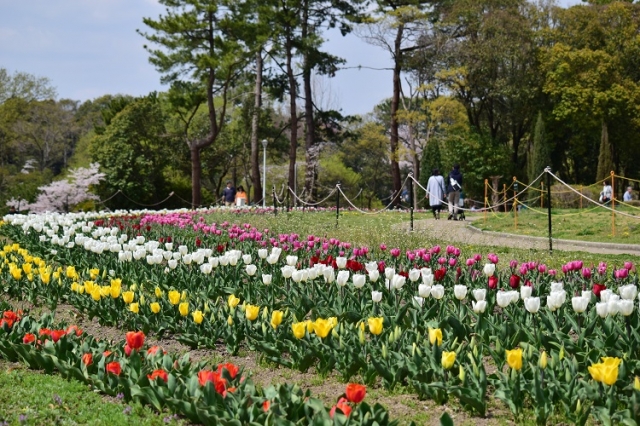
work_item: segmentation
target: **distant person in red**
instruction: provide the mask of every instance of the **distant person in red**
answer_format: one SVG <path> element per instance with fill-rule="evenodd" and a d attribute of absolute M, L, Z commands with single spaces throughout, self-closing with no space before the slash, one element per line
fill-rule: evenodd
<path fill-rule="evenodd" d="M 243 186 L 239 186 L 235 195 L 235 202 L 236 206 L 243 206 L 247 205 L 247 202 L 248 198 Z"/>

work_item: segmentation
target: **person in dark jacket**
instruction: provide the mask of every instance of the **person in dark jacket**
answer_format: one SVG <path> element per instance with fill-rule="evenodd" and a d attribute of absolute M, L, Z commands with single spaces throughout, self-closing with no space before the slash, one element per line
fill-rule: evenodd
<path fill-rule="evenodd" d="M 458 207 L 460 195 L 461 190 L 463 182 L 463 176 L 460 170 L 460 166 L 457 162 L 453 166 L 453 168 L 448 175 L 447 182 L 448 203 L 449 213 L 448 219 L 458 220 Z"/>
<path fill-rule="evenodd" d="M 222 195 L 222 199 L 227 207 L 232 206 L 233 206 L 235 202 L 236 190 L 233 186 L 231 181 L 227 181 L 227 185 L 225 189 L 223 190 Z"/>

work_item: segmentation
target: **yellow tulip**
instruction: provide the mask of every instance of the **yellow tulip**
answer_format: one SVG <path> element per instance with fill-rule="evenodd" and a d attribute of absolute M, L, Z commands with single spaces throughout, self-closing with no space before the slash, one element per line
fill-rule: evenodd
<path fill-rule="evenodd" d="M 331 331 L 333 327 L 330 320 L 324 320 L 326 319 L 317 318 L 313 324 L 314 332 L 321 338 L 326 338 Z"/>
<path fill-rule="evenodd" d="M 68 266 L 66 269 L 66 276 L 69 278 L 73 279 L 77 279 L 78 275 L 75 269 L 76 268 L 72 266 Z"/>
<path fill-rule="evenodd" d="M 239 304 L 240 300 L 240 299 L 231 294 L 228 298 L 228 305 L 230 308 L 234 308 Z"/>
<path fill-rule="evenodd" d="M 17 268 L 13 268 L 15 269 L 10 269 L 10 272 L 12 276 L 15 280 L 18 280 L 22 278 L 22 270 Z"/>
<path fill-rule="evenodd" d="M 100 292 L 102 297 L 108 297 L 111 293 L 111 287 L 109 286 L 100 286 Z"/>
<path fill-rule="evenodd" d="M 158 287 L 156 287 L 155 290 L 155 294 L 157 298 L 161 298 L 163 295 L 163 291 Z"/>
<path fill-rule="evenodd" d="M 192 313 L 192 315 L 193 319 L 196 324 L 201 324 L 203 320 L 203 315 L 201 311 L 199 310 L 197 310 Z"/>
<path fill-rule="evenodd" d="M 246 305 L 245 315 L 248 320 L 253 321 L 258 317 L 260 309 L 260 307 L 258 306 L 247 304 L 249 305 Z"/>
<path fill-rule="evenodd" d="M 85 292 L 85 287 L 83 286 L 79 286 L 78 289 L 78 293 L 80 294 L 84 294 Z"/>
<path fill-rule="evenodd" d="M 77 282 L 73 282 L 71 285 L 71 291 L 76 292 L 80 291 L 79 290 L 79 284 Z"/>
<path fill-rule="evenodd" d="M 40 278 L 43 284 L 48 284 L 50 283 L 51 274 L 48 272 L 40 272 Z"/>
<path fill-rule="evenodd" d="M 180 294 L 179 292 L 175 290 L 171 290 L 168 294 L 168 298 L 170 302 L 173 305 L 177 305 L 179 302 L 180 304 Z"/>
<path fill-rule="evenodd" d="M 303 321 L 306 326 L 308 334 L 309 333 L 313 333 L 314 331 L 314 322 L 310 320 Z"/>
<path fill-rule="evenodd" d="M 440 346 L 442 343 L 443 337 L 441 329 L 437 328 L 433 328 L 429 327 L 428 329 L 429 339 L 430 344 Z"/>
<path fill-rule="evenodd" d="M 548 361 L 547 360 L 547 356 L 546 351 L 543 351 L 540 357 L 538 365 L 542 370 L 546 369 Z"/>
<path fill-rule="evenodd" d="M 300 322 L 292 324 L 292 329 L 293 333 L 296 338 L 301 339 L 305 336 L 306 332 L 307 326 L 306 322 Z"/>
<path fill-rule="evenodd" d="M 160 304 L 156 302 L 154 302 L 150 304 L 150 308 L 153 313 L 156 314 L 160 311 Z"/>
<path fill-rule="evenodd" d="M 456 353 L 453 351 L 449 352 L 445 351 L 442 354 L 441 364 L 444 369 L 447 370 L 452 368 L 455 362 L 456 357 Z"/>
<path fill-rule="evenodd" d="M 90 277 L 93 281 L 94 280 L 100 275 L 100 270 L 97 268 L 93 268 L 89 270 Z"/>
<path fill-rule="evenodd" d="M 53 278 L 55 279 L 59 279 L 60 277 L 60 273 L 61 275 L 60 271 L 56 271 L 54 272 L 53 273 Z"/>
<path fill-rule="evenodd" d="M 276 329 L 282 322 L 283 316 L 283 312 L 279 310 L 275 310 L 272 312 L 271 321 L 271 325 L 273 329 Z"/>
<path fill-rule="evenodd" d="M 634 388 L 636 391 L 640 391 L 640 377 L 636 376 L 635 375 L 634 384 Z"/>
<path fill-rule="evenodd" d="M 231 315 L 229 315 L 227 321 L 228 326 L 234 325 L 233 324 L 233 317 L 232 319 Z"/>
<path fill-rule="evenodd" d="M 328 320 L 332 328 L 333 328 L 338 325 L 337 317 L 329 317 Z"/>
<path fill-rule="evenodd" d="M 119 278 L 115 279 L 111 279 L 110 282 L 111 287 L 116 287 L 121 288 L 122 280 Z"/>
<path fill-rule="evenodd" d="M 514 370 L 518 371 L 522 368 L 522 364 L 523 350 L 520 348 L 516 349 L 510 350 L 505 350 L 506 356 L 506 360 L 509 366 Z"/>
<path fill-rule="evenodd" d="M 139 313 L 139 304 L 137 303 L 131 303 L 129 306 L 129 310 L 134 313 L 137 314 Z"/>
<path fill-rule="evenodd" d="M 603 357 L 602 360 L 604 362 L 594 364 L 588 367 L 588 370 L 594 380 L 611 386 L 617 381 L 619 365 L 621 362 L 621 358 L 611 357 Z"/>
<path fill-rule="evenodd" d="M 368 324 L 370 333 L 375 335 L 379 335 L 382 333 L 383 329 L 383 318 L 381 317 L 372 317 L 368 318 Z"/>
<path fill-rule="evenodd" d="M 111 286 L 110 289 L 110 294 L 113 299 L 117 299 L 120 295 L 121 290 L 119 287 L 115 287 Z"/>
<path fill-rule="evenodd" d="M 32 271 L 32 266 L 34 266 L 30 263 L 26 263 L 22 265 L 22 267 L 23 271 L 27 274 L 30 274 Z"/>
<path fill-rule="evenodd" d="M 100 289 L 99 287 L 95 287 L 91 292 L 91 297 L 92 297 L 94 301 L 99 301 L 101 297 Z"/>
<path fill-rule="evenodd" d="M 31 273 L 27 274 L 27 278 L 29 282 L 32 282 L 33 280 L 33 275 L 34 274 Z"/>
<path fill-rule="evenodd" d="M 84 281 L 84 286 L 88 294 L 93 292 L 94 284 L 92 281 Z"/>
<path fill-rule="evenodd" d="M 122 297 L 125 303 L 128 304 L 132 303 L 134 299 L 134 292 L 132 291 L 127 291 L 122 293 Z"/>
<path fill-rule="evenodd" d="M 187 316 L 189 311 L 189 306 L 188 302 L 183 302 L 179 304 L 179 311 L 182 316 Z"/>

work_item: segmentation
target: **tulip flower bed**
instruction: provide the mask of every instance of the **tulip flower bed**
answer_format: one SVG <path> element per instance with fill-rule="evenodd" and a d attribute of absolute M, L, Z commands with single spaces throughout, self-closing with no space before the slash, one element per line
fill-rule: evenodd
<path fill-rule="evenodd" d="M 275 235 L 247 224 L 209 223 L 196 212 L 165 214 L 116 215 L 107 217 L 85 214 L 30 216 L 8 216 L 0 231 L 16 243 L 0 251 L 0 279 L 9 297 L 53 305 L 65 301 L 105 324 L 162 335 L 166 333 L 191 346 L 213 348 L 222 342 L 232 355 L 242 347 L 257 351 L 267 360 L 302 372 L 312 368 L 322 376 L 336 371 L 345 382 L 357 380 L 369 386 L 381 385 L 388 389 L 406 384 L 421 397 L 444 403 L 453 398 L 472 414 L 485 416 L 489 394 L 503 401 L 518 419 L 524 411 L 533 412 L 541 425 L 552 416 L 583 425 L 591 415 L 604 423 L 637 422 L 640 418 L 640 364 L 638 360 L 640 329 L 637 305 L 637 277 L 633 263 L 589 267 L 578 260 L 566 263 L 557 271 L 535 261 L 500 260 L 496 254 L 468 254 L 453 246 L 411 249 L 358 247 L 330 238 L 291 234 Z M 213 385 L 206 398 L 224 401 Z"/>
<path fill-rule="evenodd" d="M 347 384 L 345 393 L 331 409 L 327 410 L 321 401 L 311 398 L 309 392 L 304 393 L 298 386 L 282 385 L 261 390 L 256 388 L 249 377 L 244 376 L 238 367 L 230 363 L 219 364 L 216 370 L 209 370 L 201 363 L 192 363 L 187 356 L 178 358 L 165 352 L 159 346 L 145 347 L 145 335 L 141 332 L 127 332 L 125 341 L 117 345 L 101 342 L 74 326 L 55 328 L 51 316 L 44 316 L 39 321 L 12 311 L 3 311 L 3 332 L 0 336 L 0 355 L 10 361 L 22 361 L 32 368 L 50 373 L 56 371 L 64 377 L 77 379 L 106 394 L 151 405 L 158 410 L 168 408 L 194 421 L 206 424 L 236 425 L 241 424 L 272 424 L 279 421 L 290 421 L 282 424 L 365 425 L 392 425 L 385 410 L 379 405 L 371 407 L 364 402 L 366 387 L 356 384 Z"/>

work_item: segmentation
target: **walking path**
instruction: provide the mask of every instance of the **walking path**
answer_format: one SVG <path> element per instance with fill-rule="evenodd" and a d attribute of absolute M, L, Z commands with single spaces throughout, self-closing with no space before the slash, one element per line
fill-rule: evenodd
<path fill-rule="evenodd" d="M 465 221 L 448 221 L 444 215 L 445 219 L 438 220 L 430 219 L 414 221 L 414 231 L 425 231 L 439 239 L 460 243 L 494 246 L 502 246 L 526 249 L 549 250 L 549 238 L 519 235 L 499 232 L 483 231 L 473 226 L 473 218 L 469 218 Z M 552 247 L 554 251 L 577 251 L 606 254 L 618 254 L 640 256 L 640 245 L 607 243 L 592 242 L 558 239 L 553 239 Z M 409 223 L 403 223 L 401 228 L 409 230 Z"/>

